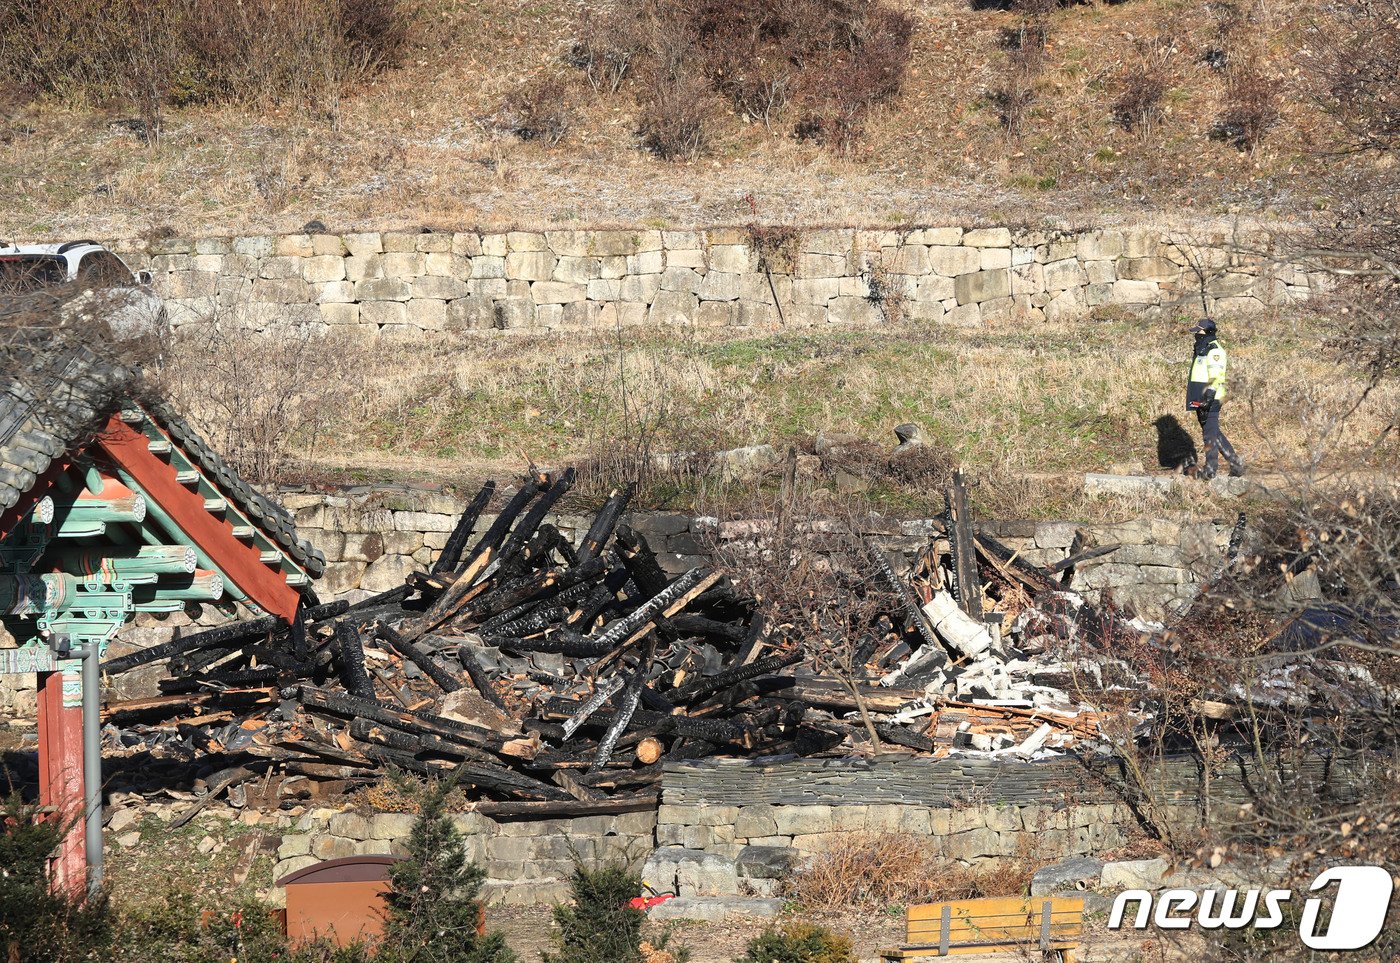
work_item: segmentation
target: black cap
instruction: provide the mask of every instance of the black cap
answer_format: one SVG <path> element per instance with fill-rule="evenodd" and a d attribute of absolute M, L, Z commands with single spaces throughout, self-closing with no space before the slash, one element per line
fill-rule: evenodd
<path fill-rule="evenodd" d="M 1216 324 L 1211 318 L 1202 318 L 1197 324 L 1194 330 L 1200 333 L 1215 333 L 1216 329 Z"/>

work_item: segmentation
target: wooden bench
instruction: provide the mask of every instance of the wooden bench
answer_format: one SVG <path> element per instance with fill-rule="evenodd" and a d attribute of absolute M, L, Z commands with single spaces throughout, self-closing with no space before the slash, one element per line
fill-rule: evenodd
<path fill-rule="evenodd" d="M 1083 925 L 1083 898 L 1078 896 L 1018 897 L 976 899 L 909 906 L 907 913 L 906 946 L 880 951 L 883 963 L 958 955 L 990 954 L 1031 950 L 1047 954 L 1055 953 L 1060 963 L 1074 963 Z"/>

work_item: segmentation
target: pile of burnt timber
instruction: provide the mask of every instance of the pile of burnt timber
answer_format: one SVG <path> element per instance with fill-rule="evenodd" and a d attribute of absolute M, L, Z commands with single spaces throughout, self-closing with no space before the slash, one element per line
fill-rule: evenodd
<path fill-rule="evenodd" d="M 107 705 L 109 747 L 162 760 L 208 756 L 228 765 L 209 776 L 207 789 L 240 798 L 252 791 L 268 804 L 338 793 L 374 781 L 387 766 L 427 776 L 454 774 L 482 811 L 503 814 L 581 814 L 653 805 L 664 762 L 712 756 L 845 755 L 893 746 L 925 753 L 1018 748 L 1029 754 L 1096 736 L 1096 718 L 1061 690 L 1036 683 L 1034 655 L 1016 649 L 983 619 L 982 604 L 1019 604 L 1027 637 L 1092 622 L 1086 606 L 1050 615 L 1028 603 L 1032 593 L 1069 600 L 1056 575 L 1023 563 L 972 532 L 959 482 L 949 491 L 948 554 L 929 549 L 908 579 L 897 576 L 882 552 L 869 551 L 871 572 L 887 580 L 899 602 L 867 636 L 853 678 L 823 676 L 785 625 L 770 629 L 769 620 L 719 572 L 698 568 L 668 578 L 643 537 L 622 523 L 633 488 L 611 495 L 576 548 L 546 518 L 575 480 L 570 471 L 525 479 L 482 533 L 476 525 L 496 492 L 489 482 L 463 513 L 435 564 L 395 589 L 353 604 L 338 602 L 304 608 L 290 627 L 265 618 L 212 629 L 104 662 L 108 675 L 167 659 L 170 676 L 158 696 Z M 1013 686 L 1006 677 L 1019 664 L 1025 677 Z"/>

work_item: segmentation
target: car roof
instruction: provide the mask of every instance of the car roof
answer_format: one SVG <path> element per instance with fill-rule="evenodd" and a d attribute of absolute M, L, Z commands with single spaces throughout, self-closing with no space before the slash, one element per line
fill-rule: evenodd
<path fill-rule="evenodd" d="M 46 255 L 50 256 L 71 255 L 76 255 L 80 256 L 91 251 L 105 250 L 102 245 L 90 240 L 80 240 L 61 243 L 35 244 L 12 244 L 8 245 L 0 244 L 0 255 Z"/>

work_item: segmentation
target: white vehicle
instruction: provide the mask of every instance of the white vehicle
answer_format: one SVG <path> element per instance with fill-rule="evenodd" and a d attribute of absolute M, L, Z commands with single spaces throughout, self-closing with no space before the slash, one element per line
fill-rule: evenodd
<path fill-rule="evenodd" d="M 64 320 L 104 321 L 118 341 L 153 335 L 163 340 L 167 327 L 166 309 L 162 300 L 151 288 L 149 271 L 133 272 L 118 256 L 96 242 L 81 240 L 57 244 L 9 245 L 0 242 L 0 299 L 21 298 L 50 293 L 61 301 Z"/>

